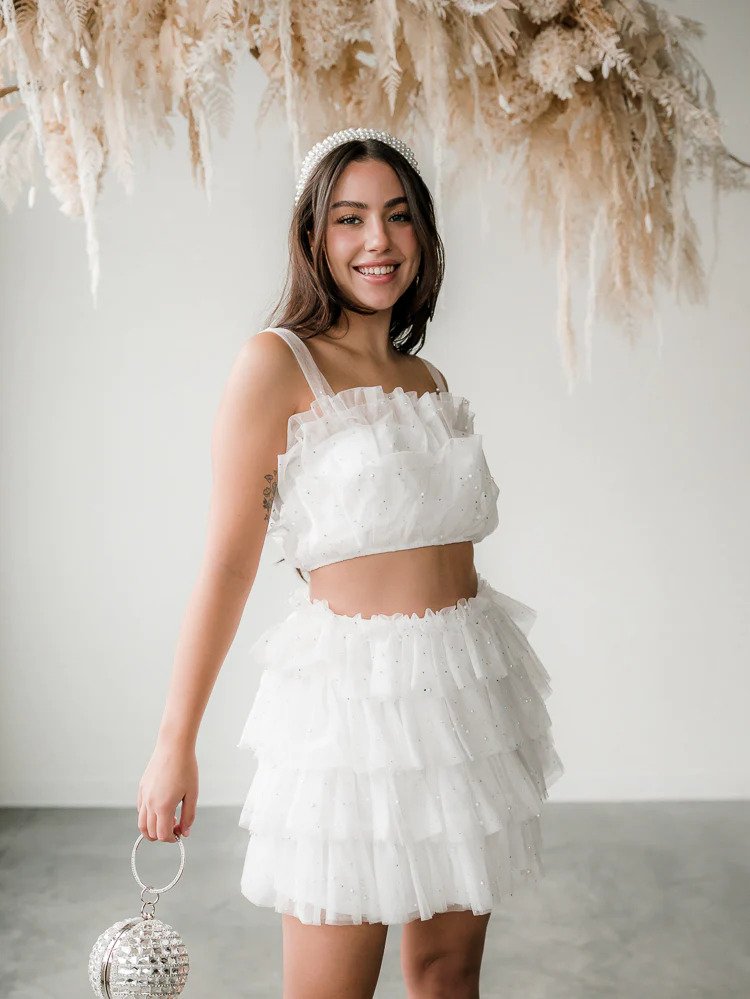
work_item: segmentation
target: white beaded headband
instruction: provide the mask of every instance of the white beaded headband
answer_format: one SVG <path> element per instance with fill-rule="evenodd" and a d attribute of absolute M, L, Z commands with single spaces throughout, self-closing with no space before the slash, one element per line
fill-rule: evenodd
<path fill-rule="evenodd" d="M 412 150 L 400 139 L 386 131 L 369 128 L 350 128 L 333 133 L 313 146 L 307 154 L 302 164 L 297 184 L 294 201 L 296 205 L 311 173 L 319 161 L 332 149 L 348 141 L 359 139 L 376 139 L 389 145 L 404 156 L 417 173 L 420 173 L 417 161 Z"/>

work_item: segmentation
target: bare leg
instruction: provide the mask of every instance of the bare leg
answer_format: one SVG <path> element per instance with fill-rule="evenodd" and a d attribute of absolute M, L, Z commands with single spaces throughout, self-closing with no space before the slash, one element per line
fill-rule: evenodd
<path fill-rule="evenodd" d="M 440 913 L 427 920 L 414 920 L 404 924 L 401 943 L 401 965 L 409 999 L 479 999 L 479 979 L 487 926 L 491 913 L 475 916 L 471 910 Z"/>
<path fill-rule="evenodd" d="M 388 926 L 381 923 L 365 923 L 354 925 L 310 925 L 302 923 L 295 917 L 285 914 L 282 918 L 283 952 L 283 999 L 372 999 L 382 963 Z"/>

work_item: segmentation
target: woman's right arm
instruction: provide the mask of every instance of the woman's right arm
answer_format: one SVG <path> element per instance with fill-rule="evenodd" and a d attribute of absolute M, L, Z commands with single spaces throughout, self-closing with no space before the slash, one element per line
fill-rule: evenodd
<path fill-rule="evenodd" d="M 139 830 L 149 839 L 176 842 L 175 831 L 186 835 L 194 819 L 198 794 L 198 771 L 195 749 L 200 723 L 219 672 L 235 636 L 257 570 L 267 530 L 271 502 L 276 491 L 277 456 L 285 450 L 288 419 L 296 410 L 304 383 L 288 346 L 275 333 L 264 331 L 253 335 L 242 347 L 230 373 L 214 423 L 211 445 L 212 485 L 204 556 L 181 623 L 168 692 L 154 751 L 139 784 L 137 805 Z M 175 808 L 182 802 L 179 824 Z"/>

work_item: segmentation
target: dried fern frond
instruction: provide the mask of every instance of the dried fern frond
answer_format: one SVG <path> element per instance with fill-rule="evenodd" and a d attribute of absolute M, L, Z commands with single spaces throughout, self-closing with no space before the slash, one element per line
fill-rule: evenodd
<path fill-rule="evenodd" d="M 65 213 L 84 216 L 94 297 L 99 273 L 94 207 L 106 170 L 110 167 L 128 192 L 133 190 L 133 142 L 145 131 L 152 139 L 173 141 L 172 115 L 179 114 L 186 122 L 192 172 L 211 198 L 211 135 L 227 135 L 233 116 L 232 74 L 240 51 L 247 48 L 268 77 L 255 125 L 275 108 L 284 112 L 291 135 L 295 172 L 309 146 L 328 133 L 354 124 L 385 128 L 416 145 L 423 132 L 431 136 L 435 199 L 440 217 L 444 191 L 458 178 L 484 165 L 488 177 L 499 160 L 510 163 L 516 196 L 528 222 L 537 222 L 541 238 L 558 250 L 558 339 L 570 387 L 578 367 L 578 346 L 572 323 L 570 268 L 577 267 L 589 278 L 583 338 L 588 372 L 595 317 L 609 317 L 632 339 L 653 314 L 659 283 L 695 301 L 705 294 L 705 274 L 685 193 L 692 178 L 711 175 L 715 207 L 720 191 L 748 190 L 749 165 L 725 149 L 712 84 L 688 46 L 704 32 L 701 25 L 643 0 L 203 0 L 94 0 L 72 4 L 67 0 L 0 0 L 0 122 L 5 123 L 0 145 L 0 195 L 9 211 L 33 176 L 35 152 L 41 157 L 49 184 Z"/>

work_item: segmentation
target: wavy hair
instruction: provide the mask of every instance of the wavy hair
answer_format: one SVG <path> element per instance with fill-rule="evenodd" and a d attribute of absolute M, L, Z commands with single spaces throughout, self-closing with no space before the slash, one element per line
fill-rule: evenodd
<path fill-rule="evenodd" d="M 389 334 L 392 345 L 401 354 L 415 353 L 423 346 L 427 322 L 432 319 L 444 274 L 444 247 L 436 226 L 432 196 L 421 177 L 398 151 L 378 139 L 357 139 L 348 141 L 331 150 L 316 164 L 294 209 L 289 229 L 289 263 L 281 298 L 269 315 L 265 326 L 283 326 L 304 338 L 325 332 L 338 322 L 344 308 L 363 315 L 373 315 L 375 311 L 350 300 L 337 285 L 329 268 L 325 253 L 325 241 L 331 197 L 337 181 L 349 163 L 371 159 L 387 162 L 397 174 L 403 186 L 421 254 L 419 269 L 413 281 L 393 306 Z"/>
<path fill-rule="evenodd" d="M 373 315 L 375 311 L 351 301 L 337 285 L 329 268 L 324 250 L 330 202 L 337 181 L 348 164 L 354 161 L 373 159 L 388 163 L 397 174 L 403 186 L 421 254 L 419 269 L 413 281 L 393 306 L 389 334 L 392 345 L 401 354 L 417 353 L 424 343 L 427 322 L 432 319 L 444 274 L 444 247 L 436 225 L 432 196 L 422 178 L 399 152 L 389 145 L 376 139 L 349 140 L 328 152 L 313 170 L 294 209 L 289 230 L 289 262 L 283 293 L 263 326 L 287 327 L 303 339 L 325 332 L 339 320 L 344 307 L 362 315 Z M 298 575 L 305 581 L 305 576 L 295 567 Z"/>

